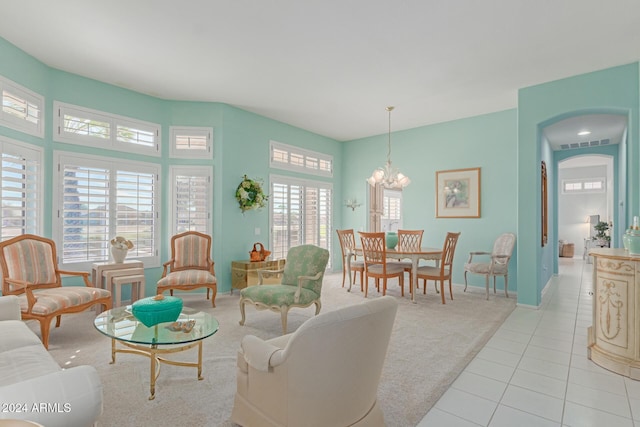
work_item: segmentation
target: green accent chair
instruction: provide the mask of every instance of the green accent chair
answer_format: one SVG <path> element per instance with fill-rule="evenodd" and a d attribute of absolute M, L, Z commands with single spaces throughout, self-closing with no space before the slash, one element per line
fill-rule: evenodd
<path fill-rule="evenodd" d="M 302 245 L 296 247 L 292 247 L 288 252 L 284 269 L 278 270 L 257 270 L 259 279 L 257 286 L 251 286 L 241 290 L 239 303 L 241 315 L 240 325 L 245 325 L 245 304 L 252 304 L 258 309 L 268 309 L 272 311 L 281 313 L 283 335 L 287 333 L 287 319 L 288 311 L 293 307 L 305 308 L 313 304 L 317 305 L 315 315 L 319 314 L 321 307 L 321 291 L 324 274 L 329 258 L 329 251 L 313 245 Z M 282 274 L 281 284 L 262 284 L 264 277 L 274 274 Z"/>

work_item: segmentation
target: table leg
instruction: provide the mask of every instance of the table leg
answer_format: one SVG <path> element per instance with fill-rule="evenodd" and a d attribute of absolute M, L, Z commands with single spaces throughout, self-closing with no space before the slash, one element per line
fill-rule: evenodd
<path fill-rule="evenodd" d="M 156 358 L 156 352 L 157 346 L 152 344 L 150 351 L 150 393 L 149 400 L 155 400 L 155 387 L 157 376 L 156 371 L 157 369 L 156 365 L 158 362 Z"/>
<path fill-rule="evenodd" d="M 112 360 L 110 363 L 110 364 L 114 364 L 115 363 L 116 355 L 116 341 L 113 337 L 111 340 L 111 352 Z"/>
<path fill-rule="evenodd" d="M 202 350 L 203 346 L 202 345 L 202 341 L 199 341 L 198 344 L 198 367 L 197 365 L 198 371 L 198 380 L 203 380 L 204 378 L 202 375 Z"/>
<path fill-rule="evenodd" d="M 411 294 L 411 299 L 412 303 L 416 303 L 415 298 L 415 289 L 418 285 L 417 280 L 418 257 L 412 257 L 412 267 L 411 271 L 412 279 L 410 284 Z"/>

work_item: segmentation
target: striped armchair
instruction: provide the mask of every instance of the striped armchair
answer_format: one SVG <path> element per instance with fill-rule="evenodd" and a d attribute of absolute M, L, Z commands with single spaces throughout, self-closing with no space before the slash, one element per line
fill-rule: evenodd
<path fill-rule="evenodd" d="M 217 291 L 217 280 L 215 276 L 214 263 L 210 256 L 211 250 L 211 236 L 195 231 L 188 231 L 171 237 L 171 259 L 163 264 L 163 274 L 157 285 L 157 295 L 169 290 L 172 296 L 174 290 L 182 290 L 189 291 L 203 287 L 207 287 L 207 300 L 212 291 L 211 301 L 214 308 Z"/>
<path fill-rule="evenodd" d="M 61 315 L 80 312 L 99 303 L 104 310 L 111 308 L 111 295 L 109 291 L 95 287 L 90 283 L 87 272 L 66 271 L 58 269 L 55 243 L 49 239 L 29 234 L 24 234 L 0 243 L 0 266 L 2 270 L 2 295 L 16 295 L 19 299 L 22 320 L 36 320 L 40 322 L 41 336 L 44 347 L 48 348 L 51 319 L 56 318 L 56 327 L 60 327 Z M 83 278 L 85 286 L 62 286 L 61 275 L 78 276 Z"/>

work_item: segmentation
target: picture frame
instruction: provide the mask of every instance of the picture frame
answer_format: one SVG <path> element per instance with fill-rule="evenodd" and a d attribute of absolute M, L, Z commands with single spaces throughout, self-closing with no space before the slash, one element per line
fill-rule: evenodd
<path fill-rule="evenodd" d="M 481 176 L 479 167 L 475 168 L 471 168 L 451 170 L 436 171 L 436 218 L 480 218 L 480 180 Z"/>

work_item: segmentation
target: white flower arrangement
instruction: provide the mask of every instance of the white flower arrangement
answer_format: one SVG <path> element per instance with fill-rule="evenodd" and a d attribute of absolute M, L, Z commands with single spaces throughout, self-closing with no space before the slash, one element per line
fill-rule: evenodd
<path fill-rule="evenodd" d="M 237 188 L 235 196 L 243 213 L 248 210 L 259 209 L 265 207 L 269 196 L 264 194 L 262 187 L 262 182 L 258 180 L 253 180 L 244 175 L 243 180 Z"/>

